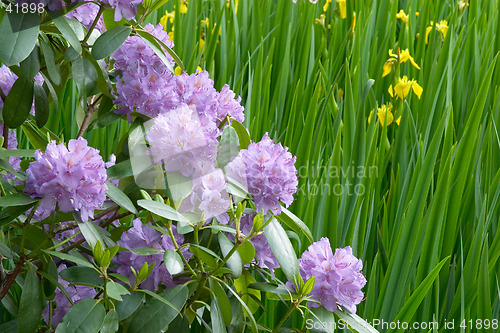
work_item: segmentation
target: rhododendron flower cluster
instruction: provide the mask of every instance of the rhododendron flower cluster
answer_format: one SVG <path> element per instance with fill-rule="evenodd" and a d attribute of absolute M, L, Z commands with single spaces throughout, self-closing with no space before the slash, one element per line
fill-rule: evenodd
<path fill-rule="evenodd" d="M 121 251 L 115 260 L 118 265 L 116 272 L 127 277 L 133 285 L 135 279 L 131 267 L 138 273 L 146 261 L 148 265 L 155 264 L 153 271 L 146 280 L 141 283 L 141 287 L 152 291 L 157 290 L 160 282 L 167 288 L 172 287 L 175 283 L 172 276 L 168 271 L 163 262 L 163 253 L 148 255 L 141 255 L 128 251 Z M 144 248 L 148 248 L 160 250 L 176 250 L 171 238 L 157 231 L 150 226 L 144 224 L 138 219 L 134 219 L 132 228 L 122 235 L 121 240 L 116 243 L 127 249 Z M 172 231 L 176 241 L 179 246 L 184 243 L 184 236 L 177 233 L 175 226 L 172 226 Z M 181 249 L 182 254 L 188 261 L 192 254 L 188 251 L 190 247 L 186 246 Z"/>
<path fill-rule="evenodd" d="M 180 211 L 201 211 L 201 219 L 205 220 L 223 213 L 229 208 L 229 196 L 225 190 L 227 186 L 225 178 L 221 169 L 215 168 L 214 163 L 217 151 L 217 141 L 214 134 L 217 130 L 214 122 L 199 118 L 198 114 L 190 108 L 185 105 L 172 112 L 160 115 L 150 122 L 154 123 L 147 132 L 146 139 L 150 145 L 149 152 L 153 163 L 162 165 L 167 173 L 168 182 L 191 182 L 192 191 L 182 204 Z M 187 178 L 182 180 L 179 174 Z M 175 198 L 177 193 L 172 193 Z"/>
<path fill-rule="evenodd" d="M 315 277 L 315 283 L 311 295 L 314 299 L 318 301 L 329 311 L 336 311 L 339 305 L 352 313 L 356 313 L 356 305 L 363 301 L 364 293 L 360 290 L 366 285 L 366 279 L 361 272 L 363 265 L 361 260 L 353 256 L 351 247 L 338 248 L 333 255 L 328 237 L 323 237 L 321 240 L 310 245 L 307 251 L 304 252 L 299 260 L 299 267 L 302 278 L 306 280 L 313 276 Z M 319 305 L 311 301 L 309 306 L 318 307 Z"/>
<path fill-rule="evenodd" d="M 88 146 L 84 138 L 69 141 L 68 148 L 63 144 L 57 145 L 54 140 L 48 144 L 45 152 L 37 150 L 35 154 L 36 161 L 32 162 L 27 170 L 27 178 L 24 192 L 34 198 L 42 198 L 40 205 L 43 210 L 54 211 L 57 205 L 62 212 L 69 212 L 73 210 L 80 211 L 82 220 L 87 221 L 89 217 L 93 217 L 94 210 L 100 207 L 106 198 L 107 187 L 106 182 L 107 178 L 106 165 L 96 149 Z M 114 161 L 107 165 L 113 165 Z"/>
<path fill-rule="evenodd" d="M 239 183 L 242 186 L 253 196 L 257 211 L 264 210 L 265 215 L 270 210 L 273 214 L 278 215 L 281 211 L 280 201 L 289 206 L 293 200 L 293 195 L 297 190 L 297 171 L 294 165 L 296 158 L 289 152 L 287 147 L 283 147 L 281 143 L 275 144 L 266 133 L 260 142 L 256 143 L 251 143 L 248 148 L 241 150 L 238 156 L 229 163 L 226 169 L 227 174 L 230 181 Z"/>

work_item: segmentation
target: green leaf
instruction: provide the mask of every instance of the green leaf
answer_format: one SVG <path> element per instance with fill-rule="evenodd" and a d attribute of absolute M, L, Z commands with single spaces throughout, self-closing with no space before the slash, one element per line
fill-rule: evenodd
<path fill-rule="evenodd" d="M 132 248 L 128 250 L 133 253 L 138 255 L 142 255 L 146 256 L 160 254 L 164 253 L 164 251 L 160 249 L 150 248 Z"/>
<path fill-rule="evenodd" d="M 250 241 L 244 241 L 238 248 L 238 252 L 241 258 L 243 266 L 252 262 L 255 256 L 255 249 L 253 245 Z"/>
<path fill-rule="evenodd" d="M 40 45 L 43 52 L 44 60 L 45 60 L 45 64 L 47 68 L 48 75 L 55 85 L 59 85 L 61 82 L 61 75 L 58 68 L 55 63 L 55 54 L 53 49 L 51 45 L 43 40 L 40 40 Z"/>
<path fill-rule="evenodd" d="M 188 222 L 188 220 L 180 213 L 171 207 L 163 203 L 158 202 L 153 200 L 146 200 L 142 199 L 137 201 L 138 205 L 153 213 L 157 215 L 171 220 L 178 221 Z"/>
<path fill-rule="evenodd" d="M 224 322 L 224 319 L 222 315 L 222 311 L 221 306 L 218 300 L 218 298 L 214 297 L 211 302 L 210 309 L 210 314 L 212 326 L 212 332 L 217 333 L 223 333 L 227 332 L 226 330 L 226 326 Z"/>
<path fill-rule="evenodd" d="M 31 110 L 33 99 L 34 86 L 32 80 L 28 80 L 23 77 L 19 77 L 15 82 L 5 100 L 2 113 L 3 113 L 3 120 L 6 125 L 11 128 L 16 128 L 22 125 Z"/>
<path fill-rule="evenodd" d="M 127 332 L 132 333 L 157 332 L 164 330 L 177 315 L 184 305 L 188 297 L 188 288 L 184 286 L 176 286 L 158 295 L 151 292 L 148 293 L 149 295 L 154 294 L 170 304 L 170 305 L 156 298 L 149 299 L 146 303 L 134 316 Z"/>
<path fill-rule="evenodd" d="M 338 310 L 334 312 L 334 313 L 346 323 L 354 330 L 359 333 L 378 333 L 378 331 L 374 328 L 367 322 L 357 315 L 353 313 L 351 313 L 343 312 Z"/>
<path fill-rule="evenodd" d="M 284 229 L 274 217 L 272 217 L 271 221 L 264 229 L 264 234 L 275 257 L 279 263 L 281 268 L 288 279 L 288 280 L 293 281 L 299 275 L 298 260 L 292 245 Z"/>
<path fill-rule="evenodd" d="M 50 109 L 49 105 L 49 101 L 46 93 L 42 86 L 41 87 L 36 81 L 34 84 L 35 108 L 35 117 L 38 128 L 42 128 L 47 122 L 49 118 Z"/>
<path fill-rule="evenodd" d="M 73 48 L 78 54 L 82 54 L 82 47 L 79 39 L 77 34 L 74 29 L 74 24 L 69 21 L 72 21 L 64 16 L 60 16 L 52 20 L 54 24 L 57 27 L 64 37 L 66 41 L 68 41 Z"/>
<path fill-rule="evenodd" d="M 251 142 L 250 135 L 249 137 L 248 131 L 243 125 L 235 120 L 232 120 L 231 125 L 234 128 L 238 135 L 240 149 L 247 149 Z"/>
<path fill-rule="evenodd" d="M 259 301 L 261 298 L 261 294 L 259 290 L 251 288 L 248 286 L 256 282 L 255 278 L 249 272 L 245 270 L 242 275 L 238 278 L 234 280 L 234 285 L 237 292 L 241 295 L 241 299 L 246 303 L 252 314 L 256 312 L 259 308 L 259 304 L 255 301 L 251 295 L 255 296 Z"/>
<path fill-rule="evenodd" d="M 438 276 L 440 271 L 444 264 L 448 261 L 450 257 L 448 256 L 438 263 L 434 268 L 420 284 L 413 292 L 411 296 L 406 300 L 404 306 L 399 312 L 393 322 L 401 321 L 402 322 L 410 322 L 428 291 L 431 287 Z M 405 329 L 399 329 L 395 330 L 389 329 L 388 332 L 403 332 Z"/>
<path fill-rule="evenodd" d="M 88 285 L 97 287 L 103 285 L 103 279 L 100 275 L 95 269 L 87 267 L 77 266 L 71 266 L 61 271 L 59 274 L 61 278 L 68 282 L 78 284 Z"/>
<path fill-rule="evenodd" d="M 108 186 L 108 190 L 107 195 L 110 199 L 120 206 L 131 212 L 137 216 L 138 212 L 133 203 L 128 196 L 123 193 L 120 189 L 108 181 L 106 184 Z"/>
<path fill-rule="evenodd" d="M 160 45 L 157 40 L 153 35 L 146 31 L 138 30 L 137 33 L 141 38 L 155 53 L 162 61 L 173 74 L 174 70 L 170 61 L 166 56 Z"/>
<path fill-rule="evenodd" d="M 219 303 L 221 312 L 222 314 L 224 323 L 226 327 L 230 325 L 232 318 L 232 312 L 230 302 L 226 293 L 218 282 L 214 279 L 210 279 L 209 282 L 210 289 L 213 291 Z"/>
<path fill-rule="evenodd" d="M 124 295 L 121 302 L 116 302 L 116 310 L 118 314 L 120 321 L 124 320 L 134 313 L 144 301 L 144 296 L 142 293 L 134 292 L 129 295 Z"/>
<path fill-rule="evenodd" d="M 38 201 L 40 199 L 33 199 L 21 193 L 14 193 L 16 194 L 7 195 L 9 196 L 0 197 L 0 207 L 18 206 L 22 206 L 30 204 Z"/>
<path fill-rule="evenodd" d="M 229 258 L 226 262 L 227 267 L 232 270 L 232 274 L 235 279 L 241 276 L 243 268 L 243 264 L 240 256 L 238 252 L 239 251 L 235 251 Z M 224 233 L 219 233 L 218 238 L 222 253 L 223 253 L 224 257 L 227 256 L 229 252 L 233 249 L 234 245 L 227 237 Z"/>
<path fill-rule="evenodd" d="M 45 149 L 48 143 L 32 125 L 28 122 L 27 122 L 23 124 L 22 123 L 22 128 L 23 132 L 26 136 L 31 145 L 36 149 L 46 150 Z"/>
<path fill-rule="evenodd" d="M 126 295 L 131 293 L 123 286 L 113 281 L 107 281 L 106 284 L 106 291 L 108 296 L 116 300 L 121 301 L 122 301 L 122 299 L 121 295 Z"/>
<path fill-rule="evenodd" d="M 249 286 L 247 287 L 254 289 L 271 293 L 281 295 L 286 295 L 295 294 L 294 290 L 284 285 L 278 285 L 274 283 L 264 282 L 256 282 L 249 284 Z"/>
<path fill-rule="evenodd" d="M 39 32 L 38 15 L 29 13 L 25 14 L 12 12 L 5 15 L 0 25 L 0 48 L 0 60 L 7 66 L 12 66 L 18 64 L 29 56 L 36 44 L 37 38 Z"/>
<path fill-rule="evenodd" d="M 117 50 L 125 41 L 129 36 L 132 29 L 128 26 L 119 26 L 107 31 L 102 34 L 94 43 L 92 49 L 92 56 L 95 60 L 99 60 L 105 58 L 109 56 Z"/>
<path fill-rule="evenodd" d="M 233 294 L 233 295 L 238 301 L 242 306 L 250 320 L 250 323 L 252 330 L 253 333 L 258 333 L 257 324 L 249 308 L 246 304 L 236 292 L 224 282 L 221 279 L 219 282 L 225 286 L 229 292 Z"/>
<path fill-rule="evenodd" d="M 91 61 L 85 58 L 79 57 L 72 64 L 72 71 L 73 77 L 78 88 L 80 96 L 86 104 L 86 98 L 90 95 L 88 95 L 96 86 L 98 80 L 98 76 L 95 68 Z"/>
<path fill-rule="evenodd" d="M 106 315 L 100 329 L 100 333 L 114 333 L 118 331 L 119 327 L 119 318 L 118 313 L 115 309 L 111 309 Z"/>
<path fill-rule="evenodd" d="M 100 227 L 95 225 L 91 222 L 85 222 L 83 223 L 78 223 L 78 226 L 81 232 L 85 239 L 91 247 L 92 248 L 94 248 L 98 242 L 104 246 L 105 243 L 101 235 L 100 230 L 99 232 Z"/>
<path fill-rule="evenodd" d="M 164 254 L 164 263 L 168 271 L 171 275 L 174 275 L 180 273 L 184 270 L 184 264 L 180 256 L 176 251 L 171 249 L 167 249 Z"/>
<path fill-rule="evenodd" d="M 36 44 L 29 56 L 24 60 L 20 63 L 20 68 L 23 73 L 25 77 L 31 79 L 35 77 L 36 75 L 40 70 L 39 48 Z"/>
<path fill-rule="evenodd" d="M 278 220 L 283 222 L 298 234 L 301 232 L 306 236 L 310 243 L 314 243 L 314 240 L 311 232 L 305 223 L 294 214 L 284 207 L 281 207 L 281 214 L 277 216 Z"/>
<path fill-rule="evenodd" d="M 37 276 L 36 272 L 30 267 L 27 274 L 22 291 L 21 298 L 19 302 L 18 319 L 19 332 L 36 332 L 41 316 L 43 308 L 43 299 L 41 285 L 40 281 Z"/>
<path fill-rule="evenodd" d="M 238 135 L 236 131 L 233 127 L 229 126 L 225 126 L 222 133 L 220 142 L 218 147 L 217 160 L 217 168 L 224 168 L 234 157 L 238 155 L 239 151 L 239 142 Z"/>
<path fill-rule="evenodd" d="M 58 257 L 65 260 L 68 260 L 77 264 L 84 267 L 88 267 L 93 268 L 93 265 L 88 262 L 87 260 L 68 254 L 60 252 L 51 251 L 47 250 L 41 250 L 44 252 L 50 255 Z"/>
<path fill-rule="evenodd" d="M 94 332 L 98 332 L 102 325 L 106 315 L 106 313 L 103 305 L 96 300 L 88 298 L 80 301 L 73 305 L 66 315 L 62 319 L 61 323 L 57 326 L 56 333 Z"/>

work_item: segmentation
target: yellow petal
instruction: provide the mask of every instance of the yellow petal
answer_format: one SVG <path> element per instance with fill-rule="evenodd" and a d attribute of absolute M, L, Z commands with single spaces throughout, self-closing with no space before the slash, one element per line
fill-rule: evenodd
<path fill-rule="evenodd" d="M 400 99 L 404 99 L 408 94 L 410 90 L 411 86 L 411 82 L 405 82 L 405 80 L 400 80 L 396 85 L 394 88 L 394 92 Z"/>
<path fill-rule="evenodd" d="M 383 72 L 382 77 L 384 77 L 386 76 L 391 72 L 393 63 L 391 61 L 387 61 L 384 65 L 383 68 Z"/>
<path fill-rule="evenodd" d="M 416 81 L 412 81 L 411 86 L 414 92 L 420 100 L 423 89 Z"/>
<path fill-rule="evenodd" d="M 427 45 L 428 43 L 428 37 L 432 29 L 432 26 L 428 26 L 426 29 L 425 42 Z"/>
<path fill-rule="evenodd" d="M 397 125 L 399 126 L 400 125 L 401 117 L 401 115 L 396 121 Z"/>
<path fill-rule="evenodd" d="M 344 19 L 346 18 L 346 0 L 336 0 L 338 4 L 341 17 Z"/>
<path fill-rule="evenodd" d="M 351 29 L 353 33 L 354 33 L 356 25 L 356 12 L 353 12 L 353 18 L 351 24 Z"/>
<path fill-rule="evenodd" d="M 181 75 L 182 73 L 182 71 L 180 67 L 178 66 L 177 66 L 174 71 L 175 73 L 175 75 Z"/>
<path fill-rule="evenodd" d="M 416 68 L 420 70 L 420 68 L 416 62 L 414 61 L 413 57 L 409 56 L 409 59 L 412 65 Z"/>
<path fill-rule="evenodd" d="M 393 90 L 392 83 L 389 87 L 388 91 L 391 97 L 394 97 L 393 92 Z"/>
<path fill-rule="evenodd" d="M 200 73 L 202 70 L 203 69 L 199 66 L 197 66 L 197 73 Z"/>
<path fill-rule="evenodd" d="M 394 118 L 392 112 L 388 111 L 380 111 L 376 113 L 382 126 L 384 126 L 385 123 L 387 123 L 387 126 L 391 124 L 392 123 Z"/>
<path fill-rule="evenodd" d="M 368 120 L 369 125 L 371 123 L 371 119 L 373 114 L 373 110 L 372 110 L 369 115 Z"/>

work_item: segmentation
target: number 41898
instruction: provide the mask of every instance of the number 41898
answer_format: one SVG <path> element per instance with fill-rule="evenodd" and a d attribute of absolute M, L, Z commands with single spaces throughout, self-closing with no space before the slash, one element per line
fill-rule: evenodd
<path fill-rule="evenodd" d="M 478 329 L 498 329 L 498 319 L 492 319 L 494 320 L 486 319 L 480 319 L 472 320 L 474 319 L 466 320 L 465 319 L 460 323 L 460 327 L 465 329 L 467 328 L 480 330 Z"/>
<path fill-rule="evenodd" d="M 13 4 L 12 3 L 7 6 L 6 11 L 6 12 L 11 13 L 21 13 L 25 14 L 30 13 L 36 13 L 40 14 L 44 12 L 45 7 L 43 3 L 36 4 L 36 3 L 29 3 L 17 4 L 19 3 Z"/>

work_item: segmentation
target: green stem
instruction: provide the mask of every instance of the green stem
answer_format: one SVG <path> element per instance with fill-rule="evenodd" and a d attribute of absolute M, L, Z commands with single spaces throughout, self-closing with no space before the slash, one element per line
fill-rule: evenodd
<path fill-rule="evenodd" d="M 181 249 L 178 244 L 176 240 L 171 227 L 171 223 L 169 223 L 167 227 L 167 229 L 169 233 L 169 235 L 173 243 L 177 253 L 179 254 L 184 264 L 188 269 L 191 273 L 191 274 L 197 278 L 199 277 L 198 275 L 192 268 L 182 253 Z"/>
<path fill-rule="evenodd" d="M 99 9 L 99 11 L 90 28 L 87 34 L 82 42 L 84 44 L 87 42 L 90 37 L 92 32 L 96 26 L 101 16 L 104 11 L 104 6 L 101 5 Z"/>
<path fill-rule="evenodd" d="M 290 306 L 285 315 L 275 328 L 274 327 L 273 333 L 278 332 L 281 327 L 286 321 L 289 317 L 293 311 L 294 309 L 294 305 Z"/>

